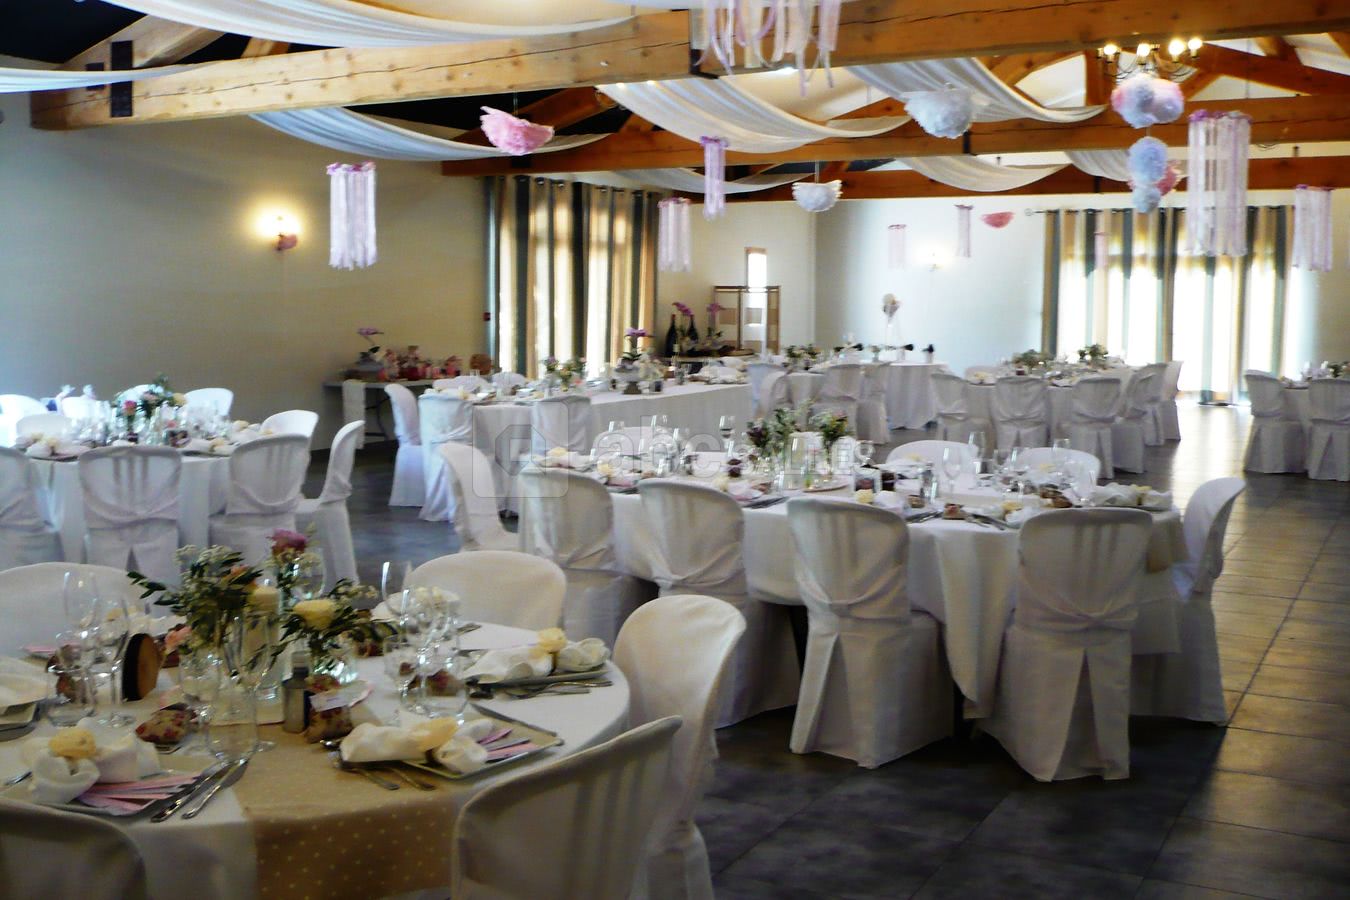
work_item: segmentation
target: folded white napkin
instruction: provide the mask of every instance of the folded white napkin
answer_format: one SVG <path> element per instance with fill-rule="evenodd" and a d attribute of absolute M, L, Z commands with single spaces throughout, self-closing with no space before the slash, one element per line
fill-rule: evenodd
<path fill-rule="evenodd" d="M 433 758 L 449 771 L 459 774 L 469 774 L 482 768 L 487 762 L 488 751 L 474 739 L 457 734 L 431 753 Z"/>
<path fill-rule="evenodd" d="M 547 467 L 560 467 L 576 469 L 588 468 L 590 461 L 590 455 L 577 452 L 569 452 L 561 448 L 554 448 L 544 456 L 535 458 L 536 464 Z"/>
<path fill-rule="evenodd" d="M 48 693 L 47 679 L 39 668 L 25 661 L 11 658 L 0 658 L 0 711 L 9 707 L 28 704 L 45 698 Z"/>
<path fill-rule="evenodd" d="M 475 771 L 486 763 L 487 751 L 477 742 L 492 731 L 493 725 L 487 718 L 476 718 L 460 724 L 454 719 L 434 719 L 422 721 L 408 727 L 379 726 L 369 723 L 358 724 L 341 742 L 340 753 L 345 761 L 353 763 L 377 762 L 399 760 L 423 760 L 429 752 L 441 765 L 454 772 L 464 774 Z"/>
<path fill-rule="evenodd" d="M 1173 494 L 1169 491 L 1157 491 L 1150 489 L 1143 492 L 1140 502 L 1141 507 L 1150 510 L 1169 510 L 1173 504 Z"/>
<path fill-rule="evenodd" d="M 91 448 L 83 444 L 64 442 L 60 442 L 54 449 L 54 454 L 58 456 L 69 457 L 78 457 L 89 451 Z"/>
<path fill-rule="evenodd" d="M 1134 486 L 1118 484 L 1113 482 L 1104 486 L 1094 487 L 1089 493 L 1086 499 L 1087 505 L 1094 506 L 1135 507 L 1139 505 L 1138 493 Z"/>
<path fill-rule="evenodd" d="M 31 458 L 40 459 L 44 459 L 51 458 L 54 453 L 54 446 L 46 440 L 38 440 L 28 446 L 24 451 L 25 455 Z"/>
<path fill-rule="evenodd" d="M 741 480 L 736 481 L 729 481 L 725 488 L 726 493 L 739 502 L 750 502 L 762 496 L 763 492 L 755 488 L 748 482 Z"/>
<path fill-rule="evenodd" d="M 523 678 L 548 676 L 553 671 L 553 655 L 536 645 L 486 651 L 466 672 L 464 677 L 486 683 Z"/>
<path fill-rule="evenodd" d="M 610 650 L 600 638 L 588 638 L 577 642 L 570 642 L 556 654 L 555 671 L 562 673 L 587 671 L 595 668 L 609 658 Z"/>
<path fill-rule="evenodd" d="M 96 749 L 93 758 L 68 759 L 53 752 L 51 748 L 52 737 L 31 738 L 22 748 L 21 754 L 32 772 L 30 793 L 35 801 L 43 803 L 67 803 L 79 796 L 96 783 L 127 783 L 160 773 L 162 769 L 154 746 L 137 738 L 133 733 L 123 734 L 101 728 L 88 718 L 77 725 L 94 737 Z M 61 729 L 69 733 L 75 729 Z"/>
<path fill-rule="evenodd" d="M 181 448 L 184 452 L 201 453 L 206 453 L 211 452 L 213 442 L 203 438 L 190 438 Z"/>

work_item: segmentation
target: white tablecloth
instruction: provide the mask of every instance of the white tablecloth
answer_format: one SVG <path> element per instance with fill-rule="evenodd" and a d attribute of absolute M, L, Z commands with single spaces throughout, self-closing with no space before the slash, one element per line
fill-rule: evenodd
<path fill-rule="evenodd" d="M 885 380 L 885 402 L 888 424 L 891 429 L 921 429 L 936 417 L 937 404 L 930 377 L 932 373 L 946 368 L 944 363 L 897 362 L 893 363 L 864 363 L 870 366 L 879 365 L 883 368 Z M 788 374 L 789 398 L 794 405 L 813 400 L 823 385 L 825 377 L 822 370 L 807 372 L 796 372 Z"/>
<path fill-rule="evenodd" d="M 162 823 L 112 820 L 125 827 L 146 862 L 151 897 L 169 900 L 238 900 L 255 894 L 256 867 L 252 829 L 231 789 L 224 790 L 196 819 L 184 820 L 178 815 Z M 558 733 L 565 742 L 529 761 L 510 766 L 499 773 L 455 783 L 426 776 L 436 784 L 437 797 L 459 809 L 477 790 L 494 780 L 613 738 L 626 729 L 630 690 L 622 673 L 611 664 L 611 687 L 597 688 L 588 694 L 543 696 L 522 700 L 479 702 L 484 706 L 533 725 Z M 487 624 L 462 638 L 465 648 L 498 648 L 533 643 L 535 634 L 525 630 Z M 384 676 L 381 659 L 360 660 L 361 676 L 375 686 L 367 703 L 377 715 L 387 715 L 396 705 L 396 692 Z M 23 739 L 0 744 L 0 781 L 25 770 L 19 754 Z M 139 720 L 147 716 L 157 705 L 149 699 L 126 707 Z M 342 825 L 315 820 L 312 835 L 296 835 L 321 844 L 324 829 Z M 397 804 L 421 793 L 406 785 L 400 792 L 389 792 L 389 803 Z M 5 790 L 4 796 L 16 799 L 26 796 L 26 784 Z M 176 754 L 166 758 L 179 768 L 186 768 L 194 760 Z M 172 684 L 173 669 L 161 674 L 161 688 Z M 325 755 L 316 748 L 314 765 L 328 765 Z M 35 734 L 47 735 L 53 730 L 44 721 Z M 360 860 L 347 860 L 353 873 L 361 871 Z M 378 855 L 382 848 L 372 845 L 370 852 Z"/>

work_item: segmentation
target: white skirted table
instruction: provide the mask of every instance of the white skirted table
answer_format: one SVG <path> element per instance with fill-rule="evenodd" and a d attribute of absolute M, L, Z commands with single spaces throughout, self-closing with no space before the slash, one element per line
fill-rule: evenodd
<path fill-rule="evenodd" d="M 936 395 L 932 387 L 931 373 L 946 369 L 945 363 L 907 362 L 877 363 L 863 363 L 869 367 L 880 366 L 883 372 L 886 414 L 889 429 L 922 429 L 937 416 Z M 813 400 L 819 392 L 825 380 L 824 369 L 818 368 L 809 372 L 792 372 L 788 376 L 789 401 L 795 406 Z"/>

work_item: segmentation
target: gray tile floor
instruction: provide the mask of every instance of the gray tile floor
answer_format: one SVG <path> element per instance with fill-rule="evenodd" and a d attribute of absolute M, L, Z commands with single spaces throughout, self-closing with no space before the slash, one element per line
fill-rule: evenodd
<path fill-rule="evenodd" d="M 1228 532 L 1228 563 L 1214 596 L 1230 723 L 1226 728 L 1141 719 L 1132 725 L 1132 777 L 1125 782 L 1079 781 L 1040 785 L 1023 773 L 990 737 L 949 739 L 872 772 L 821 754 L 797 756 L 787 750 L 792 710 L 768 714 L 719 732 L 718 773 L 699 814 L 720 898 L 924 897 L 1208 898 L 1239 897 L 1350 897 L 1350 485 L 1256 474 L 1236 506 Z M 386 507 L 392 456 L 378 446 L 361 452 L 350 509 L 363 578 L 374 580 L 382 559 L 398 557 L 420 562 L 449 551 L 454 542 L 446 525 L 418 521 L 417 510 Z M 1248 417 L 1241 410 L 1182 406 L 1183 442 L 1148 451 L 1148 474 L 1131 480 L 1173 490 L 1180 505 L 1209 478 L 1239 473 Z M 897 431 L 897 443 L 925 436 Z M 308 490 L 317 493 L 322 461 Z"/>

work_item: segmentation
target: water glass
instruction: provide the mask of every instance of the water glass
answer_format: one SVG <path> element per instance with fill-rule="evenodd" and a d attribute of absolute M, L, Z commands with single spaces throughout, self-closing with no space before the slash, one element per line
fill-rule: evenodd
<path fill-rule="evenodd" d="M 968 438 L 968 445 L 972 452 L 973 457 L 977 460 L 984 458 L 986 447 L 986 436 L 983 430 L 978 429 L 971 432 Z"/>
<path fill-rule="evenodd" d="M 208 751 L 222 761 L 235 761 L 249 758 L 258 750 L 258 729 L 256 713 L 256 701 L 253 693 L 242 686 L 227 679 L 222 679 L 221 688 L 214 702 L 206 728 L 206 742 Z"/>
<path fill-rule="evenodd" d="M 858 440 L 854 446 L 854 457 L 859 468 L 865 468 L 869 466 L 875 452 L 875 446 L 873 442 L 869 440 Z"/>
<path fill-rule="evenodd" d="M 965 454 L 954 446 L 948 446 L 943 449 L 942 470 L 947 479 L 948 493 L 955 493 L 956 482 L 965 466 Z"/>
<path fill-rule="evenodd" d="M 399 702 L 399 710 L 412 708 L 409 692 L 412 680 L 417 676 L 419 669 L 419 649 L 415 642 L 406 635 L 396 634 L 386 639 L 383 646 L 383 662 L 385 673 L 398 690 Z"/>
<path fill-rule="evenodd" d="M 409 613 L 407 589 L 407 581 L 413 568 L 409 561 L 385 561 L 382 566 L 381 586 L 385 605 L 396 618 L 401 628 Z"/>
<path fill-rule="evenodd" d="M 75 635 L 68 633 L 57 635 L 55 661 L 49 665 L 48 671 L 64 681 L 63 688 L 45 701 L 42 708 L 45 716 L 57 728 L 74 725 L 97 712 L 97 699 L 94 680 L 87 667 L 87 656 Z"/>

